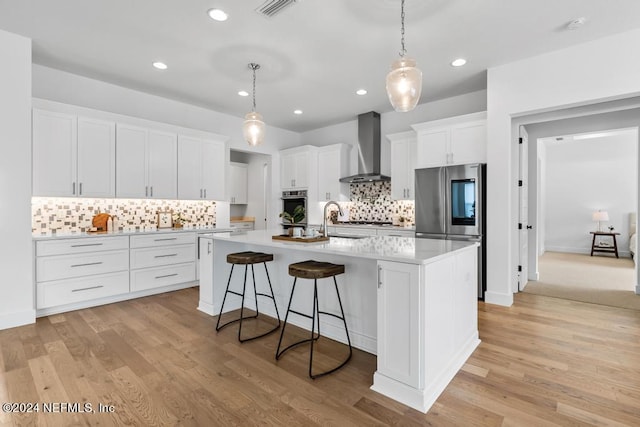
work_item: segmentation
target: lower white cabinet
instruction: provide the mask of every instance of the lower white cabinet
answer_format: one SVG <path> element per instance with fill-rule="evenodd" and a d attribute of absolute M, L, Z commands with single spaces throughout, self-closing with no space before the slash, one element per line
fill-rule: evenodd
<path fill-rule="evenodd" d="M 118 237 L 103 237 L 68 239 L 59 239 L 47 241 L 40 241 L 36 243 L 36 309 L 43 309 L 86 301 L 94 299 L 129 293 L 129 238 L 125 236 Z"/>
<path fill-rule="evenodd" d="M 196 233 L 188 233 L 172 234 L 168 233 L 139 236 L 131 236 L 131 243 L 130 262 L 131 266 L 130 277 L 130 287 L 132 292 L 189 282 L 196 280 Z"/>
<path fill-rule="evenodd" d="M 230 228 L 240 231 L 250 231 L 255 229 L 255 223 L 250 221 L 239 221 L 237 222 L 231 222 L 230 224 Z"/>

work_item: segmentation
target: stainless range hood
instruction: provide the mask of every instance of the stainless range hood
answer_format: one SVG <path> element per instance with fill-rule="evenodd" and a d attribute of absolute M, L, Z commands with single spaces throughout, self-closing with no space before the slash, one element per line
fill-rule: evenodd
<path fill-rule="evenodd" d="M 390 181 L 390 177 L 380 174 L 380 167 L 381 143 L 380 118 L 380 114 L 372 111 L 358 116 L 358 174 L 352 176 L 341 178 L 339 182 L 355 183 L 381 181 Z"/>

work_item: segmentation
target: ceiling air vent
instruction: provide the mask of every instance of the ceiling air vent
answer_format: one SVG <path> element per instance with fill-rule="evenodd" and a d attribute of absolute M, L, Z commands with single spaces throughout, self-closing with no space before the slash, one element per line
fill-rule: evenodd
<path fill-rule="evenodd" d="M 256 9 L 256 13 L 257 12 L 262 15 L 270 18 L 274 16 L 283 11 L 283 10 L 297 2 L 297 0 L 267 0 L 263 5 Z"/>

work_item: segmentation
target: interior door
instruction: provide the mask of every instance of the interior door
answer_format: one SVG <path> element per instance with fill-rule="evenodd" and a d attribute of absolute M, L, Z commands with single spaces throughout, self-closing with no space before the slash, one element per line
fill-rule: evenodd
<path fill-rule="evenodd" d="M 519 222 L 519 260 L 518 283 L 518 290 L 521 291 L 525 288 L 528 280 L 528 231 L 531 228 L 528 223 L 528 135 L 524 127 L 520 125 L 519 137 L 520 135 L 519 152 Z"/>

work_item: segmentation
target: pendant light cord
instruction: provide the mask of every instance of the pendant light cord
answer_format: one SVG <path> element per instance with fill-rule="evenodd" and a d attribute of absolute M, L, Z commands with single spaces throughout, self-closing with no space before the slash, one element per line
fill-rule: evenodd
<path fill-rule="evenodd" d="M 256 63 L 249 63 L 248 66 L 253 72 L 253 90 L 252 94 L 253 100 L 253 105 L 252 112 L 255 112 L 256 108 L 256 72 L 260 67 L 260 65 Z"/>
<path fill-rule="evenodd" d="M 405 13 L 404 8 L 405 0 L 401 0 L 401 46 L 400 57 L 404 57 L 406 53 L 405 44 Z"/>

